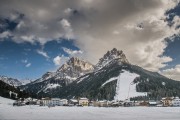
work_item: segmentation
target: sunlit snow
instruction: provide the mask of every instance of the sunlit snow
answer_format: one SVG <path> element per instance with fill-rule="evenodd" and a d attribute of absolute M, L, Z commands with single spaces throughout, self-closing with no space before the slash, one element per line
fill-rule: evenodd
<path fill-rule="evenodd" d="M 12 105 L 13 101 L 5 98 L 0 97 L 0 120 L 133 120 L 166 120 L 179 120 L 180 116 L 179 111 L 180 113 L 180 107 L 119 107 L 113 108 L 93 107 L 66 107 L 58 106 L 49 108 L 45 106 L 45 107 L 36 106 L 30 105 L 32 106 L 21 106 L 17 107 L 17 106 L 13 107 Z"/>
<path fill-rule="evenodd" d="M 130 72 L 124 70 L 122 74 L 121 72 L 120 75 L 116 77 L 114 77 L 108 80 L 104 83 L 103 82 L 102 87 L 109 83 L 110 82 L 115 81 L 113 80 L 117 80 L 116 93 L 116 95 L 114 97 L 115 100 L 122 100 L 129 99 L 130 97 L 143 96 L 144 96 L 148 93 L 144 92 L 136 92 L 136 84 L 133 83 L 133 80 L 137 77 L 139 77 L 139 75 L 134 73 L 130 73 Z"/>

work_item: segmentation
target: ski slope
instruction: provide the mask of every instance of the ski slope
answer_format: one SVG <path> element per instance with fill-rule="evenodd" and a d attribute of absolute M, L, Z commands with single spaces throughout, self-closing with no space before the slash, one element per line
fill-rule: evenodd
<path fill-rule="evenodd" d="M 137 77 L 139 77 L 139 75 L 134 73 L 130 73 L 129 71 L 125 71 L 124 69 L 123 73 L 120 74 L 117 78 L 118 80 L 117 81 L 116 94 L 114 98 L 116 100 L 123 100 L 131 98 L 129 97 L 144 96 L 148 94 L 145 92 L 136 92 L 136 84 L 133 83 L 134 79 Z"/>

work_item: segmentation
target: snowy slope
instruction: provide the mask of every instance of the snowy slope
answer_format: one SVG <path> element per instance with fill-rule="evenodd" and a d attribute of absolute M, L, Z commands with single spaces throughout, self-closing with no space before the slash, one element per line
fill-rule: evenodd
<path fill-rule="evenodd" d="M 13 105 L 11 104 L 15 101 L 7 98 L 5 98 L 0 96 L 0 105 Z"/>
<path fill-rule="evenodd" d="M 0 80 L 12 86 L 19 86 L 23 84 L 18 80 L 13 78 L 10 78 L 6 76 L 0 76 Z"/>
<path fill-rule="evenodd" d="M 115 100 L 123 100 L 128 99 L 132 97 L 143 96 L 147 95 L 147 93 L 145 92 L 136 92 L 136 84 L 133 83 L 134 79 L 137 77 L 139 77 L 139 75 L 134 73 L 131 73 L 128 71 L 123 70 L 123 73 L 120 73 L 119 76 L 111 78 L 104 83 L 103 82 L 102 87 L 111 82 L 115 80 L 117 80 L 116 93 L 116 95 L 114 97 Z"/>
<path fill-rule="evenodd" d="M 60 87 L 66 86 L 73 82 L 82 76 L 93 71 L 94 69 L 94 65 L 84 60 L 82 60 L 76 57 L 72 57 L 64 64 L 58 69 L 54 72 L 47 72 L 40 78 L 26 85 L 20 87 L 23 87 L 21 88 L 29 91 L 33 91 L 35 93 L 48 93 L 57 88 Z"/>
<path fill-rule="evenodd" d="M 137 77 L 139 77 L 139 75 L 134 73 L 130 73 L 129 71 L 125 71 L 118 76 L 116 91 L 116 94 L 114 98 L 116 100 L 122 100 L 129 99 L 131 97 L 144 96 L 148 94 L 144 92 L 145 93 L 141 92 L 136 92 L 136 84 L 133 83 L 133 80 Z"/>

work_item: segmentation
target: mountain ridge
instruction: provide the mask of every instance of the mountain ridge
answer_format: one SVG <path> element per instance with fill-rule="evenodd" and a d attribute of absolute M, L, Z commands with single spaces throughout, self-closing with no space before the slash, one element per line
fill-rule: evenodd
<path fill-rule="evenodd" d="M 127 59 L 124 53 L 115 48 L 106 53 L 103 57 L 99 59 L 99 62 L 95 65 L 90 64 L 91 67 L 87 67 L 90 71 L 83 74 L 79 74 L 85 69 L 80 69 L 78 67 L 83 68 L 81 64 L 85 62 L 78 62 L 80 58 L 72 58 L 69 60 L 56 71 L 57 73 L 60 72 L 60 75 L 54 75 L 51 77 L 52 74 L 50 73 L 44 74 L 44 78 L 49 78 L 46 80 L 38 82 L 40 83 L 28 84 L 22 87 L 24 89 L 30 92 L 33 92 L 41 96 L 58 97 L 63 98 L 86 97 L 93 99 L 105 99 L 110 100 L 114 99 L 117 93 L 122 96 L 116 98 L 123 99 L 122 94 L 117 92 L 119 81 L 122 81 L 123 87 L 121 86 L 124 90 L 124 95 L 127 96 L 132 99 L 136 99 L 136 97 L 149 97 L 148 99 L 154 98 L 155 99 L 159 99 L 159 97 L 170 96 L 175 95 L 180 96 L 180 82 L 169 79 L 163 76 L 156 72 L 152 72 L 135 65 L 132 65 Z M 62 75 L 69 75 L 72 77 L 74 76 L 73 72 L 78 74 L 75 74 L 75 79 L 71 80 Z M 126 81 L 128 81 L 132 83 L 131 87 L 132 90 L 128 93 L 129 84 L 131 84 Z M 133 96 L 136 95 L 141 95 L 138 93 L 146 93 L 146 95 L 140 96 Z M 132 78 L 130 75 L 138 75 Z M 56 79 L 60 76 L 61 79 Z M 165 85 L 161 84 L 165 82 Z M 105 85 L 102 87 L 103 83 Z M 88 64 L 90 63 L 85 63 Z M 123 83 L 124 80 L 124 85 Z M 50 74 L 50 78 L 49 75 Z"/>
<path fill-rule="evenodd" d="M 18 79 L 16 79 L 10 77 L 4 76 L 0 76 L 0 81 L 2 81 L 12 86 L 21 86 L 22 85 L 22 81 L 21 83 Z"/>

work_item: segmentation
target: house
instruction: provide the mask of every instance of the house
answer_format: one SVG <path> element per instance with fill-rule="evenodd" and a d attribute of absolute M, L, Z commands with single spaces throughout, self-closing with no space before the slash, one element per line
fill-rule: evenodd
<path fill-rule="evenodd" d="M 89 102 L 90 101 L 86 98 L 80 98 L 79 101 L 79 105 L 86 106 L 88 106 Z"/>
<path fill-rule="evenodd" d="M 109 102 L 107 100 L 104 100 L 100 101 L 93 101 L 93 106 L 96 107 L 108 107 L 109 106 Z"/>
<path fill-rule="evenodd" d="M 47 98 L 42 98 L 41 101 L 41 106 L 48 106 L 50 104 L 51 100 L 49 97 L 45 97 Z"/>
<path fill-rule="evenodd" d="M 139 106 L 148 106 L 148 102 L 146 101 L 141 101 L 139 104 Z"/>
<path fill-rule="evenodd" d="M 180 101 L 179 97 L 175 97 L 172 101 L 172 106 L 176 107 L 180 107 Z"/>
<path fill-rule="evenodd" d="M 68 102 L 69 104 L 74 105 L 78 105 L 79 103 L 77 99 L 70 99 Z"/>
<path fill-rule="evenodd" d="M 149 106 L 157 106 L 157 102 L 155 101 L 149 101 L 148 105 L 149 103 Z"/>
<path fill-rule="evenodd" d="M 164 107 L 172 106 L 172 102 L 173 98 L 171 97 L 165 97 L 167 98 L 162 98 L 162 102 Z"/>
<path fill-rule="evenodd" d="M 51 105 L 54 106 L 60 106 L 61 105 L 60 98 L 52 98 L 50 102 Z"/>
<path fill-rule="evenodd" d="M 106 100 L 101 100 L 103 101 L 99 101 L 99 107 L 108 107 L 108 101 Z"/>
<path fill-rule="evenodd" d="M 61 99 L 60 102 L 60 106 L 66 106 L 68 104 L 68 100 L 66 99 Z"/>

